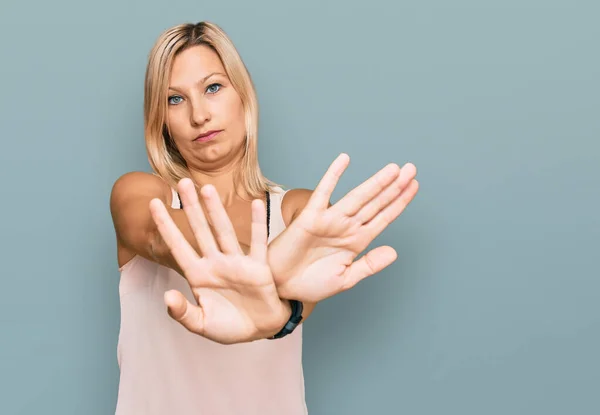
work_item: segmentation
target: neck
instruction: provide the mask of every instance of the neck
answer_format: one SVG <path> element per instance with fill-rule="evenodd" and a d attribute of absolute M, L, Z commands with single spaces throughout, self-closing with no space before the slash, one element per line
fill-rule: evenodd
<path fill-rule="evenodd" d="M 247 198 L 248 196 L 244 190 L 240 183 L 236 183 L 235 178 L 236 166 L 231 166 L 226 169 L 218 171 L 208 171 L 190 170 L 191 177 L 194 181 L 199 190 L 202 186 L 209 184 L 213 185 L 217 191 L 224 206 L 227 207 L 232 205 L 237 198 Z"/>

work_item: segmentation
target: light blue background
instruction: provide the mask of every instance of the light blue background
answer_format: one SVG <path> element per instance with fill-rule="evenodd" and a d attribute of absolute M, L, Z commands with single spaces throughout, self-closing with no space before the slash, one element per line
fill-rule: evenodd
<path fill-rule="evenodd" d="M 599 206 L 600 2 L 563 0 L 368 2 L 301 2 L 95 1 L 11 2 L 0 5 L 0 100 L 2 203 L 0 210 L 1 257 L 0 414 L 113 414 L 119 377 L 115 352 L 119 323 L 118 277 L 108 199 L 113 180 L 128 170 L 148 170 L 142 135 L 142 83 L 148 51 L 161 30 L 181 22 L 211 20 L 221 25 L 233 39 L 256 81 L 261 107 L 260 159 L 267 176 L 290 187 L 314 187 L 332 159 L 343 150 L 353 159 L 335 194 L 336 199 L 389 162 L 414 162 L 419 169 L 420 193 L 408 210 L 376 241 L 397 247 L 399 259 L 393 266 L 349 292 L 321 303 L 306 324 L 304 356 L 308 407 L 311 414 L 578 414 L 600 414 L 600 337 Z"/>

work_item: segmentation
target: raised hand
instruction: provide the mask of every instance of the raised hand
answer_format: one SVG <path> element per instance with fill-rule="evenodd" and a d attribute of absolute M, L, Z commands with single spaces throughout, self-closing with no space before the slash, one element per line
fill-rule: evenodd
<path fill-rule="evenodd" d="M 300 214 L 268 247 L 268 260 L 281 297 L 309 302 L 317 302 L 353 287 L 363 279 L 380 271 L 394 262 L 398 255 L 392 247 L 382 246 L 373 249 L 356 261 L 357 256 L 391 223 L 398 217 L 415 196 L 418 190 L 415 165 L 408 163 L 401 168 L 395 164 L 390 164 L 347 194 L 333 206 L 329 206 L 330 197 L 349 162 L 349 157 L 342 153 L 331 165 Z"/>
<path fill-rule="evenodd" d="M 190 331 L 222 344 L 248 342 L 275 334 L 285 323 L 290 315 L 290 308 L 279 296 L 267 260 L 267 235 L 265 206 L 261 200 L 252 201 L 252 232 L 250 254 L 244 254 L 238 242 L 235 231 L 214 187 L 210 185 L 202 187 L 201 193 L 209 217 L 215 229 L 214 237 L 205 216 L 194 185 L 190 179 L 182 179 L 178 185 L 185 212 L 201 252 L 201 257 L 186 240 L 169 215 L 162 201 L 155 199 L 150 202 L 151 213 L 160 233 L 187 280 L 198 305 L 189 302 L 181 292 L 174 290 L 166 292 L 164 299 L 170 316 Z"/>

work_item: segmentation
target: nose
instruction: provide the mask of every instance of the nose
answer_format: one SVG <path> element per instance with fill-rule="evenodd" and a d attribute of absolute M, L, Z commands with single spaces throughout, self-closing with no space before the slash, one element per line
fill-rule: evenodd
<path fill-rule="evenodd" d="M 210 112 L 208 107 L 204 101 L 200 99 L 192 103 L 191 114 L 191 122 L 193 126 L 199 126 L 207 122 L 210 118 Z"/>

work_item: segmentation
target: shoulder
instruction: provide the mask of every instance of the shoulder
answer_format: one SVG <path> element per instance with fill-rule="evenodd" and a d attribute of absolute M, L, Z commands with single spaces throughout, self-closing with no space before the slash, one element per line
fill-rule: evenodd
<path fill-rule="evenodd" d="M 302 211 L 308 202 L 313 193 L 313 190 L 301 188 L 287 190 L 282 200 L 281 209 L 283 218 L 286 226 L 288 226 Z"/>
<path fill-rule="evenodd" d="M 166 203 L 170 205 L 172 197 L 171 191 L 169 185 L 162 178 L 155 174 L 138 171 L 132 171 L 124 174 L 116 179 L 112 187 L 110 198 L 111 200 L 111 207 L 113 207 L 129 197 L 144 196 L 158 197 Z"/>

